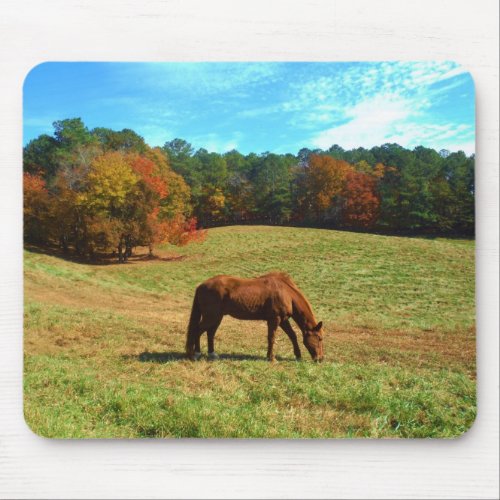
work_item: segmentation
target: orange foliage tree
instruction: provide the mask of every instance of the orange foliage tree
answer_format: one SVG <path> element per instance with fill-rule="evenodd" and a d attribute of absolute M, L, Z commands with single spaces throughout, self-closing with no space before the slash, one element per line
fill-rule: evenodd
<path fill-rule="evenodd" d="M 84 164 L 76 163 L 61 168 L 51 181 L 51 189 L 47 189 L 45 182 L 39 175 L 24 173 L 24 208 L 26 240 L 41 243 L 58 243 L 66 252 L 72 247 L 78 254 L 93 256 L 97 252 L 117 251 L 120 262 L 128 259 L 134 246 L 148 246 L 151 254 L 155 245 L 166 242 L 181 244 L 202 238 L 205 233 L 196 231 L 196 219 L 190 217 L 191 209 L 189 188 L 180 176 L 171 170 L 162 151 L 148 148 L 144 154 L 110 151 L 98 154 Z"/>
<path fill-rule="evenodd" d="M 49 217 L 49 194 L 44 179 L 39 175 L 26 172 L 23 174 L 24 202 L 23 208 L 24 222 L 24 236 L 25 240 L 35 243 L 43 243 L 47 241 L 48 237 L 47 233 L 45 229 L 46 223 Z"/>
<path fill-rule="evenodd" d="M 152 211 L 148 215 L 148 226 L 150 230 L 150 239 L 148 244 L 151 254 L 154 245 L 166 242 L 177 245 L 183 245 L 193 241 L 201 241 L 205 236 L 205 232 L 197 229 L 197 219 L 191 216 L 192 206 L 190 201 L 191 195 L 189 187 L 182 176 L 171 170 L 164 152 L 159 148 L 147 149 L 146 159 L 155 166 L 151 174 L 148 168 L 149 185 L 156 196 L 157 203 Z"/>
<path fill-rule="evenodd" d="M 361 228 L 369 228 L 374 226 L 378 218 L 380 205 L 380 199 L 376 191 L 377 183 L 378 180 L 376 176 L 360 171 L 352 171 L 347 172 L 342 192 L 342 197 L 343 201 L 342 208 L 342 223 L 347 226 Z"/>

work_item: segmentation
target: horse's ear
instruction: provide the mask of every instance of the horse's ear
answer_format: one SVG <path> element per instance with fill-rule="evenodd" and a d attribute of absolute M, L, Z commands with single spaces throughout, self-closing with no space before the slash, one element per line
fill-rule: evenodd
<path fill-rule="evenodd" d="M 322 321 L 320 321 L 314 328 L 313 330 L 316 331 L 322 330 L 321 329 L 323 325 Z"/>

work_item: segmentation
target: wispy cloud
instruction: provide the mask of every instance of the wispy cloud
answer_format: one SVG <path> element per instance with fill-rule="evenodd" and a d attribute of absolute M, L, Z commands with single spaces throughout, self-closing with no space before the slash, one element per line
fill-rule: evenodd
<path fill-rule="evenodd" d="M 329 147 L 335 142 L 346 148 L 362 146 L 367 147 L 393 141 L 407 147 L 420 144 L 432 147 L 471 148 L 474 143 L 474 91 L 471 78 L 463 68 L 452 62 L 430 62 L 303 63 L 105 63 L 56 63 L 41 66 L 31 74 L 25 89 L 25 136 L 27 140 L 41 133 L 51 133 L 53 120 L 80 115 L 89 127 L 131 128 L 143 135 L 148 142 L 159 145 L 176 137 L 186 138 L 196 146 L 221 152 L 238 147 L 242 152 L 259 151 L 297 151 L 302 147 Z"/>
<path fill-rule="evenodd" d="M 33 137 L 26 137 L 26 130 L 28 129 L 34 132 L 32 135 L 48 134 L 48 135 L 52 134 L 53 130 L 53 123 L 56 119 L 51 116 L 47 117 L 36 116 L 26 117 L 26 115 L 23 121 L 24 130 L 25 142 L 27 142 Z"/>
<path fill-rule="evenodd" d="M 283 111 L 283 104 L 273 104 L 275 105 L 270 105 L 259 107 L 253 107 L 249 109 L 244 109 L 237 113 L 239 117 L 243 118 L 247 118 L 262 117 L 262 116 L 276 113 Z"/>
<path fill-rule="evenodd" d="M 417 100 L 390 94 L 386 95 L 378 95 L 363 101 L 346 111 L 347 123 L 325 129 L 314 135 L 311 140 L 314 146 L 325 149 L 334 144 L 338 144 L 348 149 L 362 146 L 368 148 L 386 143 L 398 143 L 408 147 L 414 147 L 418 145 L 424 145 L 438 149 L 452 149 L 449 140 L 454 138 L 453 148 L 463 149 L 469 154 L 474 152 L 473 143 L 474 129 L 473 125 L 450 123 L 436 123 L 428 113 L 430 105 L 428 100 Z"/>
<path fill-rule="evenodd" d="M 136 130 L 139 134 L 143 136 L 147 144 L 153 147 L 161 147 L 175 135 L 172 131 L 164 127 L 155 125 L 139 125 Z"/>
<path fill-rule="evenodd" d="M 151 89 L 155 93 L 164 90 L 171 92 L 177 90 L 190 90 L 195 92 L 194 97 L 217 94 L 230 91 L 234 92 L 263 83 L 268 84 L 280 78 L 280 63 L 143 63 L 135 65 L 125 65 L 119 69 L 120 75 L 117 79 L 117 84 L 127 85 L 130 78 L 137 78 L 141 86 Z"/>
<path fill-rule="evenodd" d="M 215 152 L 221 154 L 238 148 L 238 142 L 242 137 L 241 132 L 233 132 L 231 139 L 224 138 L 216 133 L 211 133 L 195 137 L 192 140 L 193 145 L 197 148 L 203 147 L 205 149 L 210 152 Z"/>
<path fill-rule="evenodd" d="M 396 142 L 408 147 L 423 145 L 438 148 L 451 148 L 450 140 L 454 139 L 453 147 L 459 146 L 469 153 L 474 152 L 474 124 L 457 123 L 456 119 L 449 121 L 440 113 L 434 113 L 434 108 L 456 88 L 464 84 L 463 77 L 467 73 L 460 67 L 455 67 L 454 63 L 441 63 L 433 65 L 429 63 L 407 64 L 398 65 L 390 63 L 380 65 L 379 71 L 371 70 L 362 75 L 356 75 L 357 70 L 349 71 L 337 82 L 319 82 L 319 88 L 312 90 L 311 84 L 307 84 L 301 98 L 313 109 L 302 117 L 304 128 L 318 128 L 321 123 L 331 120 L 330 126 L 322 128 L 311 136 L 311 141 L 315 147 L 327 148 L 336 143 L 346 148 L 369 147 L 389 142 Z M 359 89 L 354 91 L 350 88 L 346 91 L 340 105 L 335 106 L 335 101 L 342 92 L 336 91 L 335 86 L 347 81 L 351 82 L 355 78 L 359 83 Z M 312 97 L 317 91 L 321 96 L 328 85 L 332 88 L 330 102 L 326 99 L 318 99 L 314 105 Z M 328 105 L 331 109 L 328 114 L 323 111 Z"/>
<path fill-rule="evenodd" d="M 314 146 L 325 149 L 335 143 L 347 148 L 353 148 L 362 145 L 369 147 L 387 142 L 389 138 L 397 133 L 399 124 L 407 120 L 416 112 L 413 108 L 410 100 L 389 94 L 385 95 L 379 95 L 361 102 L 349 109 L 345 114 L 349 121 L 344 124 L 323 130 L 313 137 Z"/>

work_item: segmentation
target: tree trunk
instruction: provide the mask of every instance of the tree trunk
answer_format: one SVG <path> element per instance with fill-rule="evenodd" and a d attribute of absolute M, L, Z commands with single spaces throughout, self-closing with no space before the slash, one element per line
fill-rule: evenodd
<path fill-rule="evenodd" d="M 68 253 L 68 247 L 66 235 L 65 237 L 64 235 L 60 237 L 60 244 L 63 250 L 63 253 L 66 254 Z"/>
<path fill-rule="evenodd" d="M 123 263 L 124 262 L 123 247 L 123 240 L 121 237 L 117 248 L 118 252 L 118 259 L 119 263 Z"/>
<path fill-rule="evenodd" d="M 132 256 L 132 242 L 130 236 L 127 236 L 125 239 L 125 246 L 126 244 L 125 253 L 125 259 L 126 259 Z"/>

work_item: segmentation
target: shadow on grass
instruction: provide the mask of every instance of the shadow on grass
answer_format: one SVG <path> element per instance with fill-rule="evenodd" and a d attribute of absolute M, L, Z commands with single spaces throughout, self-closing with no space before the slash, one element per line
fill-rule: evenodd
<path fill-rule="evenodd" d="M 93 258 L 85 256 L 80 256 L 73 252 L 66 253 L 60 248 L 56 246 L 41 246 L 30 244 L 25 244 L 24 249 L 34 253 L 52 256 L 59 258 L 66 261 L 78 264 L 106 266 L 111 265 L 128 265 L 136 263 L 155 261 L 170 262 L 185 260 L 188 257 L 184 255 L 172 255 L 162 256 L 154 254 L 150 256 L 149 252 L 143 253 L 135 253 L 125 262 L 119 263 L 116 254 L 108 254 L 96 253 Z"/>
<path fill-rule="evenodd" d="M 121 357 L 126 360 L 134 360 L 142 362 L 156 363 L 160 363 L 160 364 L 187 360 L 185 352 L 174 351 L 166 352 L 149 352 L 145 351 L 137 355 L 125 355 Z M 224 354 L 218 354 L 218 359 L 221 360 L 244 361 L 267 361 L 267 357 L 247 354 L 233 353 L 226 353 Z M 278 356 L 276 358 L 277 361 L 295 361 L 295 358 L 286 358 Z M 203 353 L 201 360 L 207 359 L 206 353 Z"/>

